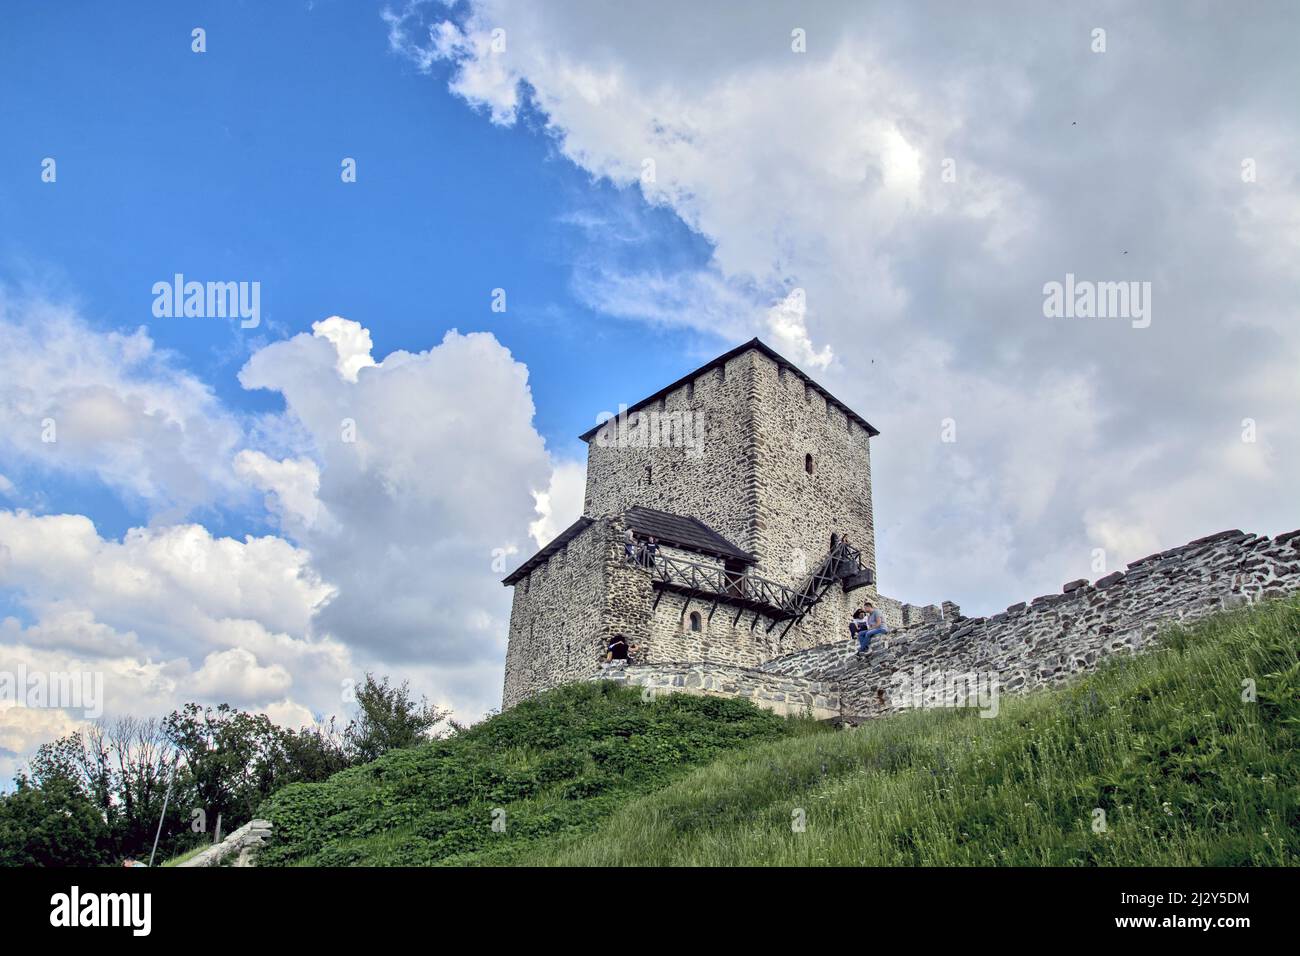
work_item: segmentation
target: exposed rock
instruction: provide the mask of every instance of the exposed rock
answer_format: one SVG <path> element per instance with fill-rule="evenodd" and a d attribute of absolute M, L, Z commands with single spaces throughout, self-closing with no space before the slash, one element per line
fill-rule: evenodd
<path fill-rule="evenodd" d="M 221 842 L 207 849 L 186 861 L 177 864 L 178 867 L 207 867 L 224 865 L 231 857 L 235 858 L 234 866 L 255 866 L 256 851 L 264 841 L 270 838 L 273 826 L 269 820 L 255 819 L 234 831 Z"/>

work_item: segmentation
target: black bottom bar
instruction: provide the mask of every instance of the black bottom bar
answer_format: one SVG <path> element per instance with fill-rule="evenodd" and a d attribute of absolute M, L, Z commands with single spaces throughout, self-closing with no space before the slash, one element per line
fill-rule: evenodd
<path fill-rule="evenodd" d="M 127 908 L 117 927 L 52 926 L 51 919 L 67 921 L 74 886 L 83 911 L 91 894 L 148 894 L 148 938 L 186 943 L 237 944 L 263 931 L 302 944 L 363 941 L 425 933 L 443 936 L 451 929 L 500 928 L 502 919 L 544 939 L 595 929 L 622 938 L 617 927 L 670 939 L 690 921 L 692 939 L 710 938 L 710 925 L 724 938 L 764 940 L 777 924 L 811 942 L 834 938 L 912 941 L 928 945 L 1135 939 L 1183 941 L 1197 937 L 1228 946 L 1258 930 L 1278 934 L 1291 925 L 1293 873 L 1285 870 L 1171 869 L 1079 870 L 776 870 L 680 871 L 511 870 L 135 869 L 0 871 L 6 938 L 14 944 L 30 936 L 137 941 Z"/>

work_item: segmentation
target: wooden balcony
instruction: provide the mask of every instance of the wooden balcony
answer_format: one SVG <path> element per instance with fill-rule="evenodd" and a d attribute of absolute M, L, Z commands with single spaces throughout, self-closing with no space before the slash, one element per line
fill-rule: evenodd
<path fill-rule="evenodd" d="M 753 609 L 767 616 L 779 619 L 795 616 L 798 612 L 798 596 L 794 590 L 777 583 L 750 573 L 729 570 L 721 566 L 704 564 L 659 554 L 648 569 L 654 583 L 662 587 L 699 597 Z"/>
<path fill-rule="evenodd" d="M 658 554 L 650 564 L 634 559 L 630 561 L 648 572 L 657 588 L 675 591 L 716 604 L 723 603 L 738 607 L 737 619 L 745 609 L 772 619 L 768 629 L 781 621 L 793 622 L 801 618 L 822 599 L 827 589 L 837 582 L 858 578 L 871 572 L 861 564 L 860 551 L 846 544 L 838 543 L 799 587 L 794 589 L 749 572 Z"/>

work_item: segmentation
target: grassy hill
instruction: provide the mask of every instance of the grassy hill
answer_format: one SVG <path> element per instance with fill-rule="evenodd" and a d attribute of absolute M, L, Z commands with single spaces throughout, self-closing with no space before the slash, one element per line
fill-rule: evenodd
<path fill-rule="evenodd" d="M 1300 861 L 1300 662 L 1300 600 L 1262 605 L 1165 632 L 1163 650 L 1113 664 L 1063 689 L 1002 699 L 999 717 L 984 720 L 973 711 L 933 710 L 907 713 L 842 733 L 776 717 L 739 701 L 679 696 L 643 703 L 635 690 L 585 684 L 552 692 L 447 740 L 388 756 L 319 784 L 290 786 L 276 794 L 259 812 L 276 823 L 276 842 L 261 858 L 265 864 L 858 865 L 1294 865 Z M 506 809 L 506 832 L 491 831 L 494 807 Z M 805 832 L 792 831 L 793 811 L 803 810 Z M 1093 832 L 1097 809 L 1105 812 L 1105 832 Z M 1242 700 L 1246 679 L 1254 680 L 1255 700 Z"/>
<path fill-rule="evenodd" d="M 552 691 L 447 739 L 387 755 L 374 762 L 339 773 L 323 783 L 291 785 L 277 792 L 257 813 L 275 823 L 274 840 L 259 856 L 259 865 L 411 865 L 507 863 L 560 837 L 589 832 L 605 817 L 637 795 L 662 788 L 685 772 L 739 746 L 826 731 L 813 721 L 784 719 L 742 701 L 679 695 L 643 703 L 639 691 L 610 684 L 579 684 Z M 493 810 L 504 809 L 504 831 L 493 831 Z"/>
<path fill-rule="evenodd" d="M 851 732 L 778 741 L 731 754 L 619 809 L 594 835 L 524 857 L 526 863 L 581 865 L 1295 865 L 1300 862 L 1300 670 L 1300 603 L 1292 599 L 1217 617 L 1164 634 L 1165 650 L 1120 661 L 1064 689 L 1003 700 L 999 717 L 984 720 L 971 711 L 921 711 L 874 722 Z M 806 811 L 806 832 L 792 833 L 791 813 L 797 807 Z M 1255 680 L 1256 701 L 1243 701 L 1244 680 Z M 1105 832 L 1093 832 L 1095 810 L 1105 810 Z"/>

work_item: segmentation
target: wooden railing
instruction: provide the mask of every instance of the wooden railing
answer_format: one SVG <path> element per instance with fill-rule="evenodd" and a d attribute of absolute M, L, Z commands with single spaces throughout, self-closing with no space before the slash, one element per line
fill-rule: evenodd
<path fill-rule="evenodd" d="M 679 558 L 658 554 L 648 569 L 654 582 L 702 595 L 715 596 L 723 601 L 760 605 L 782 617 L 796 613 L 793 609 L 797 601 L 797 594 L 788 587 L 753 574 L 728 570 L 721 566 L 704 564 Z"/>
<path fill-rule="evenodd" d="M 840 541 L 800 586 L 794 589 L 751 573 L 728 570 L 724 566 L 705 564 L 657 553 L 649 564 L 642 555 L 627 560 L 649 571 L 654 582 L 664 586 L 727 602 L 751 606 L 776 619 L 801 618 L 822 599 L 827 589 L 841 579 L 863 571 L 860 551 Z"/>

